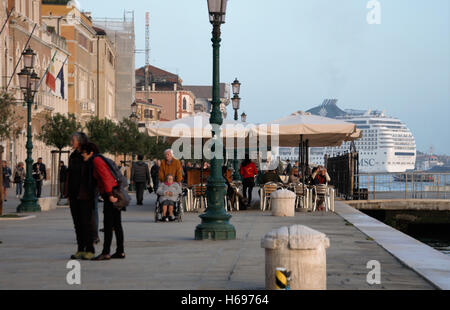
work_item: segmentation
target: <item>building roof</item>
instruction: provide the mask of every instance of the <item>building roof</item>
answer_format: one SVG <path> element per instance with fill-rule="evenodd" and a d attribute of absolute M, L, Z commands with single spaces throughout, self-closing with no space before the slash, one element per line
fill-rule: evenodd
<path fill-rule="evenodd" d="M 101 35 L 106 36 L 106 31 L 104 29 L 94 26 L 93 25 L 93 29 L 96 31 L 97 35 Z"/>
<path fill-rule="evenodd" d="M 148 66 L 152 82 L 166 82 L 177 83 L 181 83 L 181 80 L 178 75 L 169 72 L 156 67 L 151 65 Z M 136 69 L 135 74 L 136 72 L 136 77 L 145 77 L 145 66 L 140 68 Z"/>
<path fill-rule="evenodd" d="M 161 106 L 156 104 L 150 103 L 148 101 L 141 99 L 136 99 L 136 103 L 139 104 L 147 105 L 156 107 L 161 108 L 163 107 Z"/>
<path fill-rule="evenodd" d="M 187 90 L 192 92 L 198 98 L 206 98 L 204 99 L 212 98 L 212 86 L 183 86 L 183 90 Z M 224 83 L 220 83 L 220 96 L 221 98 L 225 98 L 226 84 Z"/>

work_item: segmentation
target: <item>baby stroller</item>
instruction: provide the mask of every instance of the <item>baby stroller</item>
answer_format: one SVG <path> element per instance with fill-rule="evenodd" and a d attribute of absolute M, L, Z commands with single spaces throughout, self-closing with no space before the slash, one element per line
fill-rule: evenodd
<path fill-rule="evenodd" d="M 185 191 L 184 189 L 181 194 L 178 196 L 174 206 L 174 212 L 173 212 L 175 219 L 175 221 L 182 222 L 184 210 L 184 202 L 183 204 Z M 161 196 L 158 195 L 157 197 L 155 209 L 155 222 L 159 222 L 162 221 L 162 213 Z"/>

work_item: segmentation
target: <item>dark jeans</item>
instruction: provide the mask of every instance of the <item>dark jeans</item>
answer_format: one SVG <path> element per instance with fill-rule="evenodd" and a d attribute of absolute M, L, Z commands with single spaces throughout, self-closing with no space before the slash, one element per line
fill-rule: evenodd
<path fill-rule="evenodd" d="M 112 203 L 109 201 L 109 197 L 104 196 L 104 243 L 102 254 L 110 254 L 110 250 L 112 241 L 113 233 L 113 228 L 116 238 L 117 249 L 116 252 L 119 253 L 124 253 L 124 235 L 121 220 L 121 211 L 120 211 L 113 207 Z"/>
<path fill-rule="evenodd" d="M 90 252 L 95 253 L 95 250 L 93 242 L 95 240 L 93 239 L 95 227 L 94 210 L 94 200 L 78 200 L 74 199 L 70 201 L 70 208 L 75 228 L 77 242 L 78 248 L 78 252 Z"/>
<path fill-rule="evenodd" d="M 16 195 L 22 195 L 23 188 L 23 184 L 21 181 L 20 183 L 16 183 Z"/>
<path fill-rule="evenodd" d="M 159 186 L 159 179 L 157 177 L 154 177 L 152 178 L 154 190 L 155 194 Z"/>
<path fill-rule="evenodd" d="M 251 203 L 252 199 L 252 195 L 253 189 L 255 185 L 254 178 L 247 178 L 243 180 L 243 193 L 244 197 L 248 199 L 248 207 Z"/>
<path fill-rule="evenodd" d="M 36 181 L 36 197 L 39 198 L 41 197 L 42 189 L 42 182 L 44 181 Z"/>
<path fill-rule="evenodd" d="M 146 187 L 146 183 L 144 182 L 136 182 L 135 184 L 136 196 L 137 202 L 138 204 L 142 204 L 143 202 L 144 191 Z"/>

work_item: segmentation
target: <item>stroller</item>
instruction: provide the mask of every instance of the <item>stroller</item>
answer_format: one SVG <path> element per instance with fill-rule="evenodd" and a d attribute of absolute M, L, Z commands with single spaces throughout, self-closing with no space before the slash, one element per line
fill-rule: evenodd
<path fill-rule="evenodd" d="M 184 205 L 183 201 L 184 201 L 185 190 L 183 190 L 181 194 L 177 197 L 174 208 L 174 212 L 173 213 L 176 221 L 181 222 L 182 222 L 183 218 L 184 209 Z M 161 196 L 158 195 L 156 202 L 155 213 L 155 222 L 158 222 L 162 221 L 162 213 Z"/>

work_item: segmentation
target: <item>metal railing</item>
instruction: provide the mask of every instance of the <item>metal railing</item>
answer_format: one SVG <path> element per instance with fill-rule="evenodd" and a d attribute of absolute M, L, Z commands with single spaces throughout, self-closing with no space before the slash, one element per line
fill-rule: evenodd
<path fill-rule="evenodd" d="M 367 199 L 371 200 L 380 199 L 450 199 L 450 173 L 437 173 L 415 172 L 409 173 L 361 173 L 354 176 L 358 180 L 360 193 L 366 193 Z"/>

